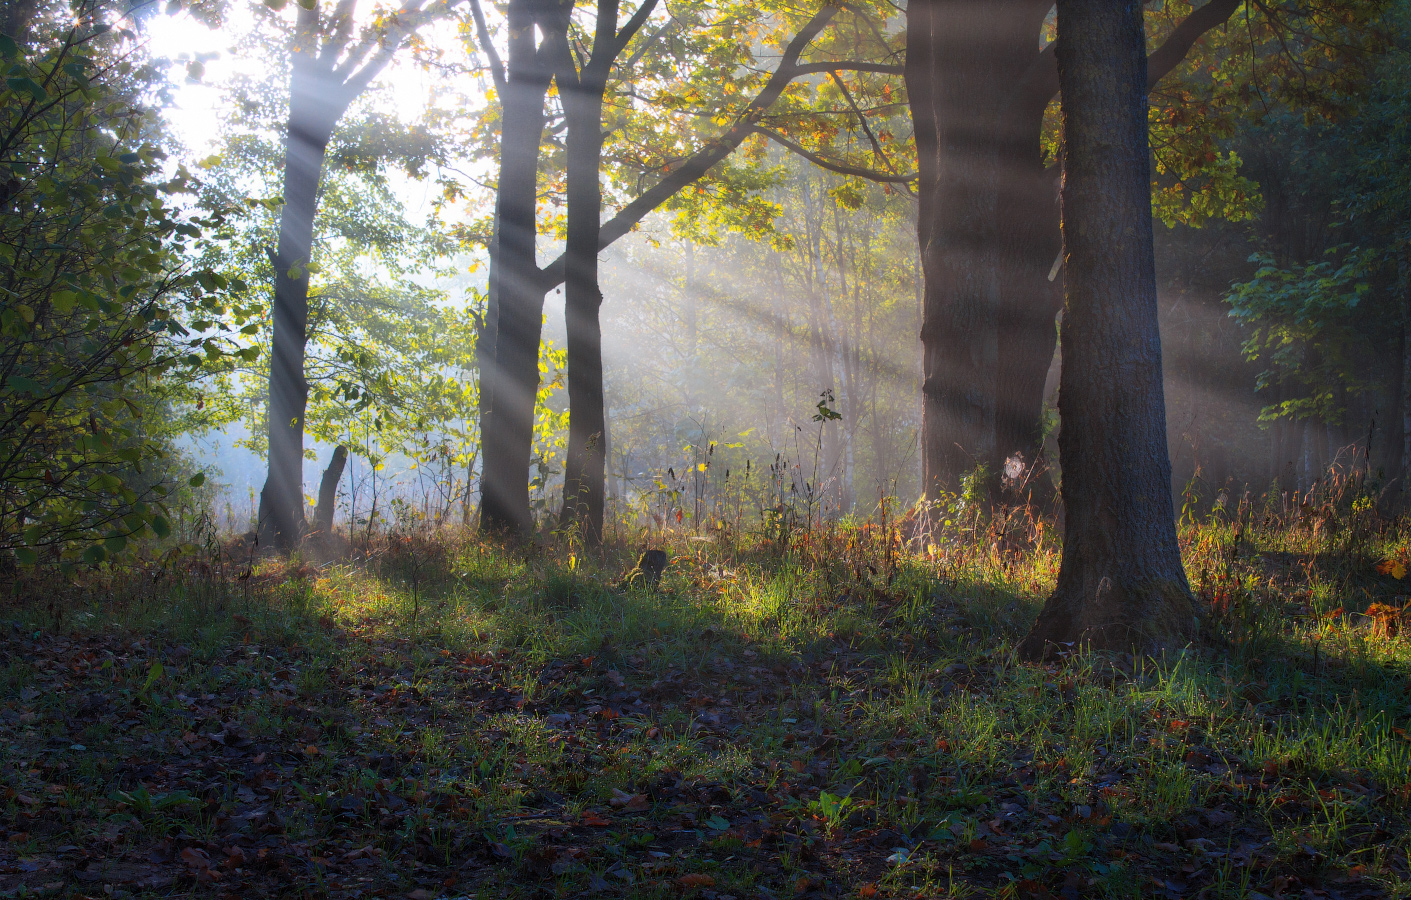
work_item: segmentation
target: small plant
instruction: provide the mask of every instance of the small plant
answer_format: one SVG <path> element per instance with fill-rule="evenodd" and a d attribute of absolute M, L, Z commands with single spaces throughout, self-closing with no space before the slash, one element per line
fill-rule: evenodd
<path fill-rule="evenodd" d="M 853 799 L 848 795 L 836 795 L 823 790 L 817 800 L 810 801 L 807 805 L 808 810 L 817 818 L 823 821 L 830 834 L 840 827 L 848 818 L 854 805 Z"/>

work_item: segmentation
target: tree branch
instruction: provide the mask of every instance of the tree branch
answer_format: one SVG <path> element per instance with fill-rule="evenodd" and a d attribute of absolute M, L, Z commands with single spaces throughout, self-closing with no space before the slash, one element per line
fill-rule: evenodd
<path fill-rule="evenodd" d="M 899 75 L 905 74 L 901 65 L 855 61 L 841 61 L 839 62 L 822 62 L 801 64 L 794 67 L 794 77 L 811 74 L 824 74 L 840 71 L 852 71 Z"/>
<path fill-rule="evenodd" d="M 918 178 L 916 173 L 905 175 L 880 173 L 875 171 L 833 162 L 818 155 L 772 130 L 759 126 L 753 126 L 752 131 L 768 138 L 793 153 L 824 169 L 848 176 L 863 178 L 874 182 L 887 183 L 908 184 Z"/>
<path fill-rule="evenodd" d="M 797 59 L 841 8 L 830 3 L 820 8 L 787 45 L 779 66 L 753 101 L 745 107 L 731 128 L 701 148 L 622 209 L 600 229 L 599 250 L 604 249 L 628 232 L 645 217 L 685 187 L 703 176 L 754 132 L 756 122 L 776 101 L 796 75 Z M 545 292 L 563 282 L 565 263 L 561 256 L 540 271 Z"/>
<path fill-rule="evenodd" d="M 658 0 L 642 0 L 638 8 L 618 33 L 611 53 L 607 55 L 607 60 L 614 61 L 649 18 L 657 4 Z M 608 62 L 609 67 L 612 62 Z"/>
<path fill-rule="evenodd" d="M 1241 0 L 1211 0 L 1195 10 L 1176 27 L 1159 48 L 1148 55 L 1148 91 L 1182 62 L 1202 35 L 1226 22 L 1240 5 Z M 1021 79 L 1012 96 L 1012 102 L 1025 107 L 1029 115 L 1042 115 L 1049 102 L 1058 94 L 1058 76 L 1055 53 L 1058 41 L 1054 41 L 1045 47 Z"/>
<path fill-rule="evenodd" d="M 672 18 L 649 37 L 643 41 L 630 57 L 619 68 L 624 72 L 630 70 L 652 46 L 658 40 L 675 26 L 678 20 Z"/>
<path fill-rule="evenodd" d="M 862 129 L 869 140 L 876 155 L 894 176 L 897 171 L 882 149 L 879 141 L 871 129 L 864 114 L 858 106 L 840 75 L 836 71 L 829 74 L 843 95 L 853 112 L 859 119 Z"/>
<path fill-rule="evenodd" d="M 498 53 L 492 42 L 480 5 L 479 0 L 470 0 L 470 8 L 479 41 L 490 62 L 492 80 L 498 92 L 502 98 L 507 84 L 503 65 Z"/>

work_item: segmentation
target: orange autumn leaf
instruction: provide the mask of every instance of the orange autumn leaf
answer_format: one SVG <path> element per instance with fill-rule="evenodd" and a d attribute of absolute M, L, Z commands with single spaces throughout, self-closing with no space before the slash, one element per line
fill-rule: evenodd
<path fill-rule="evenodd" d="M 695 873 L 683 875 L 676 879 L 678 885 L 688 888 L 702 888 L 713 887 L 716 883 L 714 877 L 706 874 Z"/>
<path fill-rule="evenodd" d="M 1399 580 L 1404 579 L 1407 573 L 1407 566 L 1405 562 L 1399 559 L 1387 559 L 1376 565 L 1376 571 L 1381 574 L 1386 575 L 1390 575 Z"/>

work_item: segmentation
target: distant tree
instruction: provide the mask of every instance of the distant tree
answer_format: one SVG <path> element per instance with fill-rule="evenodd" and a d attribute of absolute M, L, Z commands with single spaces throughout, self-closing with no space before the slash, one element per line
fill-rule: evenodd
<path fill-rule="evenodd" d="M 1196 619 L 1176 537 L 1167 445 L 1153 245 L 1145 38 L 1140 0 L 1058 0 L 1058 64 L 1062 96 L 1063 152 L 1062 228 L 1066 266 L 1059 437 L 1065 524 L 1062 560 L 1056 587 L 1018 651 L 1026 658 L 1039 659 L 1079 645 L 1112 650 L 1146 649 L 1183 644 L 1193 635 Z"/>

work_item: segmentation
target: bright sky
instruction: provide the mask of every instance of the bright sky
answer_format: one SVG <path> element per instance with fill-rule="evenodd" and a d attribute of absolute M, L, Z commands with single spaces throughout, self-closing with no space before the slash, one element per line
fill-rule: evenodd
<path fill-rule="evenodd" d="M 260 76 L 270 62 L 241 56 L 235 48 L 241 37 L 253 27 L 250 0 L 231 5 L 224 29 L 211 30 L 184 12 L 152 17 L 147 23 L 151 55 L 182 62 L 201 56 L 205 61 L 205 71 L 200 84 L 187 81 L 184 65 L 173 66 L 170 73 L 175 92 L 175 105 L 166 112 L 171 126 L 196 159 L 204 158 L 216 148 L 222 123 L 231 113 L 222 88 L 234 74 Z M 374 86 L 392 88 L 385 93 L 387 110 L 408 122 L 417 118 L 435 101 L 440 75 L 407 63 L 405 51 L 380 76 Z M 433 46 L 442 48 L 453 59 L 464 52 L 451 24 L 445 23 L 422 31 L 422 38 Z M 292 21 L 297 6 L 290 2 L 280 14 Z M 466 84 L 456 86 L 473 94 L 478 88 L 469 76 Z M 361 13 L 369 16 L 374 5 L 366 0 L 358 6 Z"/>

